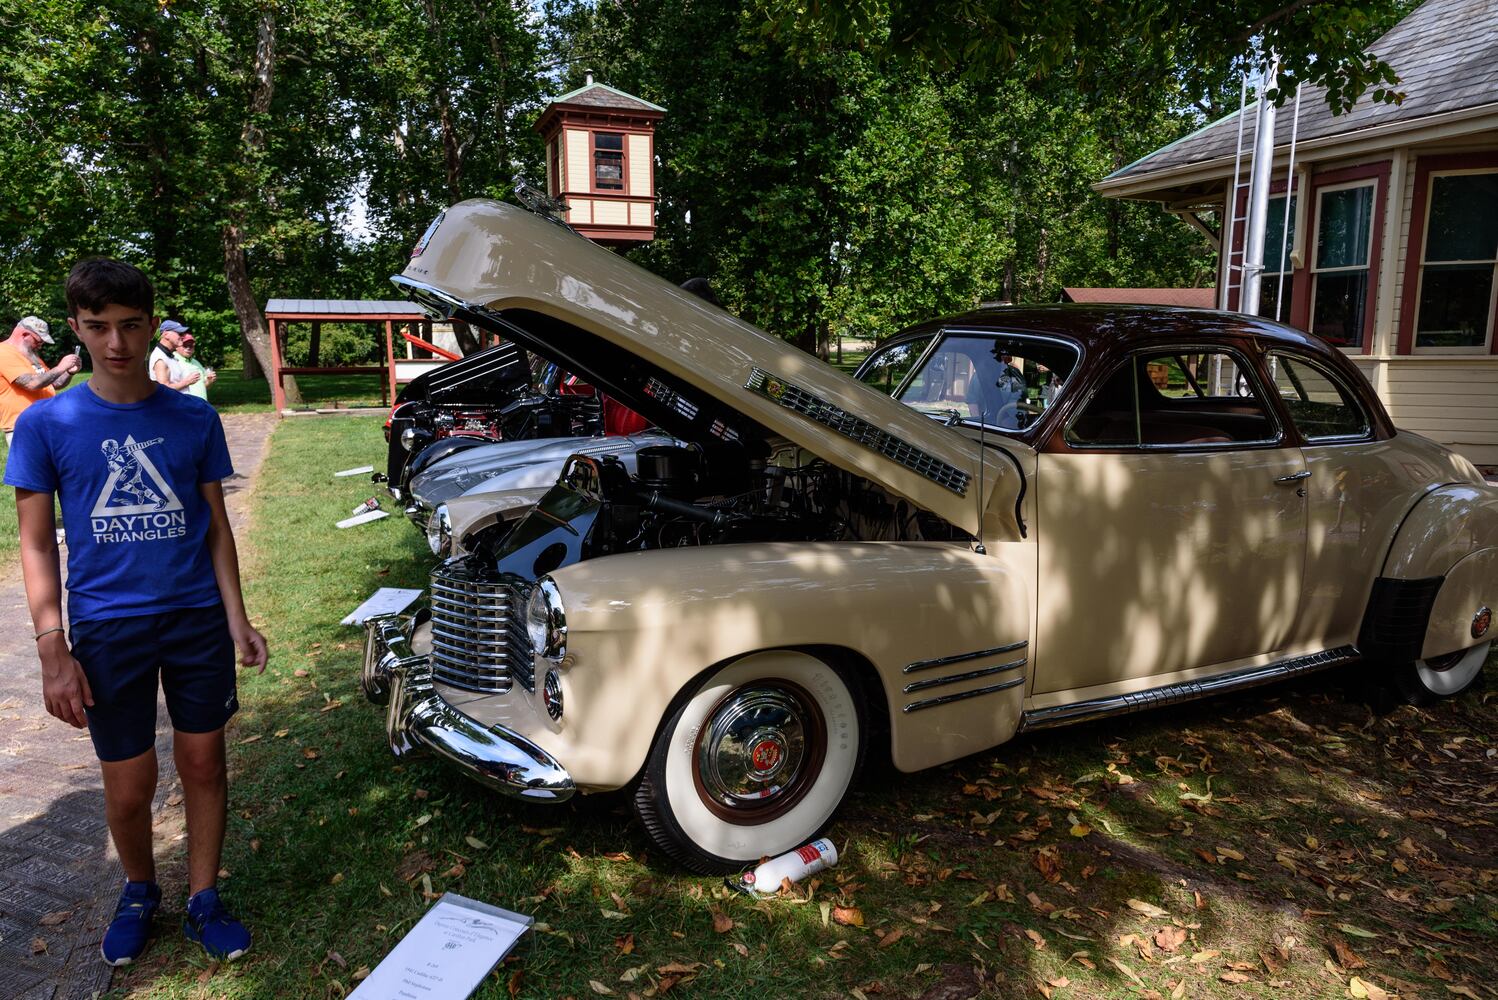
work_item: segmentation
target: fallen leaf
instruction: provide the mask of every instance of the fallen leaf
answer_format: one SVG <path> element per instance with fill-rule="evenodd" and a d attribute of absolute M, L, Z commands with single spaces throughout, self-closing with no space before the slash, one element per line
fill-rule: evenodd
<path fill-rule="evenodd" d="M 1220 955 L 1220 951 L 1216 950 L 1205 950 L 1193 954 L 1189 960 L 1192 964 L 1203 964 Z"/>
<path fill-rule="evenodd" d="M 1348 970 L 1365 968 L 1367 963 L 1355 954 L 1345 942 L 1338 938 L 1332 937 L 1330 943 L 1333 953 L 1339 965 Z"/>
<path fill-rule="evenodd" d="M 684 975 L 693 974 L 705 964 L 701 962 L 685 963 L 674 961 L 656 968 L 657 973 L 663 975 Z"/>
<path fill-rule="evenodd" d="M 1233 984 L 1243 984 L 1251 981 L 1251 977 L 1239 971 L 1229 970 L 1220 974 L 1218 978 L 1222 981 Z"/>
<path fill-rule="evenodd" d="M 330 884 L 336 885 L 342 882 L 345 878 L 344 873 L 340 872 L 333 875 L 330 880 Z"/>
<path fill-rule="evenodd" d="M 1185 929 L 1171 926 L 1162 928 L 1154 934 L 1154 944 L 1166 953 L 1174 953 L 1186 940 L 1188 935 Z"/>
<path fill-rule="evenodd" d="M 836 923 L 847 926 L 864 927 L 864 917 L 860 909 L 853 907 L 834 907 L 832 911 L 832 918 Z"/>
<path fill-rule="evenodd" d="M 1071 836 L 1078 838 L 1086 838 L 1092 831 L 1091 827 L 1085 824 L 1074 824 L 1070 829 Z"/>
<path fill-rule="evenodd" d="M 46 941 L 43 938 L 37 937 L 32 940 L 30 947 L 31 953 L 35 955 L 46 953 L 48 949 Z"/>
<path fill-rule="evenodd" d="M 1061 869 L 1059 853 L 1056 847 L 1053 845 L 1042 848 L 1034 853 L 1032 857 L 1033 864 L 1046 880 L 1051 883 L 1059 882 L 1061 878 Z"/>
<path fill-rule="evenodd" d="M 362 966 L 351 974 L 351 978 L 355 981 L 362 981 L 370 975 L 372 970 L 366 966 Z"/>
<path fill-rule="evenodd" d="M 731 943 L 731 945 L 740 956 L 746 958 L 749 956 L 749 950 L 747 946 L 741 942 L 736 941 Z"/>
<path fill-rule="evenodd" d="M 881 949 L 887 947 L 905 936 L 906 932 L 905 928 L 899 927 L 885 935 L 880 941 L 878 945 Z"/>
<path fill-rule="evenodd" d="M 1037 950 L 1044 949 L 1046 946 L 1045 938 L 1035 930 L 1026 928 L 1024 932 Z"/>
<path fill-rule="evenodd" d="M 308 747 L 303 749 L 302 756 L 308 760 L 317 760 L 320 756 L 320 752 L 315 748 Z"/>
<path fill-rule="evenodd" d="M 1471 1000 L 1480 1000 L 1479 995 L 1469 987 L 1462 985 L 1448 985 L 1446 987 L 1447 992 L 1456 995 L 1468 998 Z"/>
<path fill-rule="evenodd" d="M 723 934 L 733 929 L 734 925 L 734 921 L 720 910 L 713 908 L 711 912 L 713 931 L 718 934 Z"/>
<path fill-rule="evenodd" d="M 329 950 L 326 954 L 326 960 L 333 962 L 341 968 L 347 968 L 347 962 L 341 954 L 333 950 Z"/>
<path fill-rule="evenodd" d="M 487 843 L 470 835 L 464 838 L 467 845 L 477 850 L 483 850 L 488 848 Z"/>
<path fill-rule="evenodd" d="M 643 964 L 638 966 L 627 969 L 621 974 L 619 978 L 621 982 L 633 982 L 644 972 L 649 968 L 648 964 Z"/>
<path fill-rule="evenodd" d="M 1363 938 L 1374 939 L 1378 938 L 1379 934 L 1345 923 L 1340 923 L 1336 925 L 1338 929 L 1347 934 Z"/>
<path fill-rule="evenodd" d="M 40 926 L 50 927 L 59 925 L 67 921 L 72 915 L 72 910 L 49 912 L 41 917 L 38 922 Z"/>
<path fill-rule="evenodd" d="M 255 734 L 239 741 L 239 745 L 246 745 L 254 743 L 262 739 L 264 734 Z"/>
<path fill-rule="evenodd" d="M 590 987 L 596 994 L 610 996 L 615 995 L 615 992 L 609 987 L 595 979 L 589 981 Z"/>
<path fill-rule="evenodd" d="M 614 944 L 616 949 L 620 955 L 629 955 L 634 951 L 635 945 L 634 934 L 630 932 L 615 938 Z"/>
<path fill-rule="evenodd" d="M 413 880 L 424 873 L 435 870 L 435 863 L 425 851 L 417 850 L 407 855 L 397 867 L 395 873 L 401 879 L 408 882 Z"/>
<path fill-rule="evenodd" d="M 1356 976 L 1352 976 L 1348 985 L 1348 995 L 1359 1000 L 1389 1000 L 1390 994 L 1383 989 Z"/>
<path fill-rule="evenodd" d="M 184 797 L 182 793 L 175 793 L 168 797 L 165 804 L 172 807 L 181 805 L 184 801 Z"/>
<path fill-rule="evenodd" d="M 1152 918 L 1161 918 L 1169 916 L 1168 911 L 1149 903 L 1133 898 L 1129 898 L 1126 903 L 1129 908 Z"/>
<path fill-rule="evenodd" d="M 1244 854 L 1232 848 L 1221 846 L 1216 847 L 1216 853 L 1221 856 L 1237 861 L 1242 861 L 1246 859 Z"/>
<path fill-rule="evenodd" d="M 1109 958 L 1108 962 L 1114 966 L 1136 984 L 1143 987 L 1144 983 L 1136 973 L 1127 964 L 1115 959 Z"/>

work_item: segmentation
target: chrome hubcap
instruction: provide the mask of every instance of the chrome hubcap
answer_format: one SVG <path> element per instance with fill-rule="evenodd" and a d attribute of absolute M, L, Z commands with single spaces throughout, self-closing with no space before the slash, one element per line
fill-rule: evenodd
<path fill-rule="evenodd" d="M 702 797 L 709 806 L 724 811 L 752 813 L 787 808 L 819 767 L 822 724 L 820 716 L 797 688 L 776 685 L 739 688 L 718 704 L 699 734 L 695 751 L 696 775 Z"/>

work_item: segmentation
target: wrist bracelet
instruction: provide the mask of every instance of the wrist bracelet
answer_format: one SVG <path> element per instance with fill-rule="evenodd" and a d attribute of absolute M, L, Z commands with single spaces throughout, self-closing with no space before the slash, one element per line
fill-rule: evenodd
<path fill-rule="evenodd" d="M 54 632 L 61 632 L 65 631 L 63 627 L 59 626 L 48 629 L 36 634 L 33 639 L 38 641 L 43 637 Z"/>

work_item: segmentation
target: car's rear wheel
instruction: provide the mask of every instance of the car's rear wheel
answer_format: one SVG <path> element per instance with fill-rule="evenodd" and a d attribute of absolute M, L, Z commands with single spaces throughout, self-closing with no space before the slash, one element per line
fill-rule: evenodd
<path fill-rule="evenodd" d="M 1407 701 L 1417 705 L 1428 705 L 1456 695 L 1470 687 L 1481 673 L 1490 651 L 1492 640 L 1467 649 L 1398 666 L 1394 669 L 1393 678 L 1396 686 Z"/>
<path fill-rule="evenodd" d="M 634 798 L 636 813 L 660 850 L 690 870 L 706 873 L 738 871 L 761 857 L 790 850 L 813 838 L 839 806 L 861 766 L 866 738 L 865 712 L 858 685 L 842 668 L 799 651 L 782 650 L 753 654 L 722 667 L 681 698 L 658 734 Z"/>

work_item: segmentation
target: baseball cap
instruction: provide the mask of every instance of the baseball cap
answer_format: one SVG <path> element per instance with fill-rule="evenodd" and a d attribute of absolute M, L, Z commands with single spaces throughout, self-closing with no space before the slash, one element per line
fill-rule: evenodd
<path fill-rule="evenodd" d="M 157 334 L 172 333 L 187 333 L 190 328 L 179 322 L 172 320 L 162 321 Z"/>
<path fill-rule="evenodd" d="M 28 330 L 40 338 L 44 343 L 53 344 L 55 340 L 51 337 L 49 325 L 45 321 L 34 315 L 30 315 L 21 319 L 17 325 L 17 328 Z"/>
<path fill-rule="evenodd" d="M 181 344 L 195 344 L 195 338 L 189 333 L 184 333 L 181 338 Z"/>

